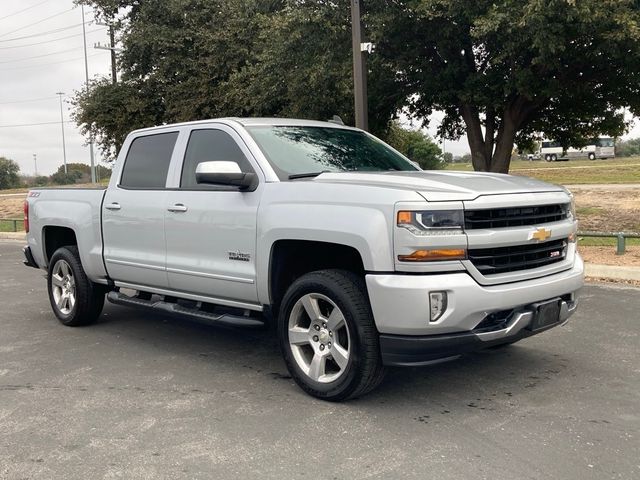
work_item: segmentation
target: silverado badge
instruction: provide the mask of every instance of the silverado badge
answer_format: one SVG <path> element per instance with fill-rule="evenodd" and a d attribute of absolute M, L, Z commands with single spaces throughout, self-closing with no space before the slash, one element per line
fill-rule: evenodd
<path fill-rule="evenodd" d="M 238 251 L 230 251 L 228 252 L 229 258 L 230 260 L 249 261 L 251 257 L 249 253 L 245 253 Z"/>
<path fill-rule="evenodd" d="M 551 235 L 551 230 L 548 230 L 544 228 L 539 228 L 535 231 L 529 234 L 529 240 L 530 240 L 534 239 L 539 241 L 540 242 L 547 240 Z"/>

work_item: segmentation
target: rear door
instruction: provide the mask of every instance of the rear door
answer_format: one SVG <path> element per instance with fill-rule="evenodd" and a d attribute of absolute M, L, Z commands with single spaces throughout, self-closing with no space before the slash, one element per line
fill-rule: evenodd
<path fill-rule="evenodd" d="M 181 171 L 176 170 L 176 187 L 170 191 L 166 201 L 165 224 L 167 251 L 167 270 L 170 289 L 212 297 L 217 303 L 238 306 L 257 303 L 255 250 L 256 252 L 256 224 L 262 181 L 255 191 L 241 191 L 236 187 L 196 184 L 195 171 L 198 163 L 208 161 L 235 161 L 243 172 L 252 172 L 260 174 L 253 161 L 249 151 L 235 131 L 226 125 L 212 124 L 193 128 L 189 133 Z"/>
<path fill-rule="evenodd" d="M 109 276 L 116 281 L 137 285 L 165 288 L 169 285 L 166 270 L 166 246 L 164 225 L 167 196 L 166 184 L 173 151 L 178 137 L 178 131 L 170 131 L 147 135 L 142 135 L 133 139 L 128 150 L 117 185 L 109 187 L 105 196 L 103 207 L 104 258 Z"/>

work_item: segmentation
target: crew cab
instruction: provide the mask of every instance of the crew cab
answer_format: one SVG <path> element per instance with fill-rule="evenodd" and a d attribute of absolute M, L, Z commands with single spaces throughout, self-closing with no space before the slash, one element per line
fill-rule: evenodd
<path fill-rule="evenodd" d="M 424 365 L 457 358 L 467 352 L 511 343 L 563 324 L 577 308 L 576 293 L 583 284 L 583 263 L 575 248 L 577 226 L 571 194 L 564 188 L 523 177 L 486 173 L 425 171 L 368 132 L 332 123 L 300 120 L 227 118 L 162 126 L 134 131 L 125 139 L 107 189 L 31 189 L 24 207 L 28 244 L 24 250 L 27 265 L 46 270 L 49 298 L 54 313 L 65 326 L 92 324 L 101 314 L 105 298 L 114 303 L 178 313 L 213 323 L 243 326 L 274 325 L 286 365 L 295 381 L 310 395 L 333 401 L 356 397 L 370 391 L 382 380 L 385 366 Z"/>

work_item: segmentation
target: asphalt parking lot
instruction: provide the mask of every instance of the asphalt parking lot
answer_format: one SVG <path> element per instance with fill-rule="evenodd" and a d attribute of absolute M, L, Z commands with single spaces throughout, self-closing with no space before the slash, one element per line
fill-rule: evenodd
<path fill-rule="evenodd" d="M 265 331 L 220 329 L 172 317 L 108 304 L 98 325 L 82 328 L 62 327 L 51 313 L 41 272 L 21 265 L 20 243 L 0 241 L 0 479 L 85 479 L 146 478 L 231 479 L 264 478 L 351 479 L 362 478 L 423 479 L 640 479 L 640 289 L 592 286 L 583 289 L 579 311 L 569 324 L 507 348 L 469 356 L 457 361 L 432 367 L 390 370 L 382 386 L 366 397 L 343 404 L 324 403 L 307 396 L 289 379 L 273 337 Z"/>

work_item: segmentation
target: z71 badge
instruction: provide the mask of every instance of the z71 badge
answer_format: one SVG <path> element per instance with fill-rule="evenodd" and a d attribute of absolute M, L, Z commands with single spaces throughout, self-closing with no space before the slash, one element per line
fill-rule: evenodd
<path fill-rule="evenodd" d="M 229 251 L 228 254 L 230 260 L 246 261 L 246 262 L 250 261 L 251 257 L 249 253 L 243 253 L 239 251 Z"/>

